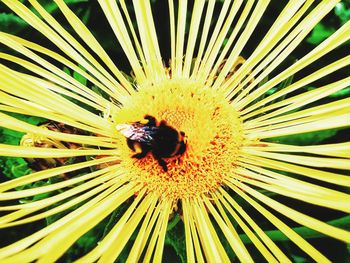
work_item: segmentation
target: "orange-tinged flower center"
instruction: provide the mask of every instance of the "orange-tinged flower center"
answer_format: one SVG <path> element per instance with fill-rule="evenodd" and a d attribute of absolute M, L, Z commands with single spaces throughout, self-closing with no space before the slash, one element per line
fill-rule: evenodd
<path fill-rule="evenodd" d="M 143 184 L 148 190 L 173 199 L 196 197 L 204 193 L 215 191 L 222 183 L 225 177 L 234 173 L 235 165 L 243 138 L 242 125 L 238 114 L 219 91 L 206 88 L 200 83 L 188 80 L 169 80 L 154 86 L 142 87 L 125 103 L 123 108 L 116 115 L 114 120 L 116 124 L 126 124 L 144 120 L 146 114 L 153 116 L 159 121 L 164 120 L 171 126 L 180 131 L 185 132 L 185 138 L 187 145 L 185 153 L 179 156 L 163 159 L 167 162 L 168 171 L 164 171 L 155 158 L 150 154 L 143 158 L 139 159 L 132 158 L 133 153 L 127 145 L 125 137 L 118 135 L 118 145 L 125 170 L 133 175 L 133 178 Z"/>

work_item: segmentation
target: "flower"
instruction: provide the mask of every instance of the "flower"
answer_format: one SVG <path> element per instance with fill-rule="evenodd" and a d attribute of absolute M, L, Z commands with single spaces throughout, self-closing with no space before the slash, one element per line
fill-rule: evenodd
<path fill-rule="evenodd" d="M 7 212 L 0 218 L 0 228 L 8 228 L 51 218 L 49 223 L 31 234 L 0 249 L 1 262 L 55 262 L 82 236 L 112 214 L 110 226 L 99 242 L 78 261 L 115 261 L 126 248 L 128 261 L 161 261 L 168 227 L 175 217 L 182 218 L 187 261 L 229 262 L 236 259 L 250 263 L 257 253 L 270 262 L 290 262 L 289 256 L 264 230 L 273 227 L 317 262 L 329 260 L 289 224 L 293 222 L 344 242 L 350 242 L 350 232 L 325 222 L 309 211 L 303 211 L 306 203 L 312 208 L 319 207 L 332 211 L 349 212 L 349 196 L 344 188 L 350 186 L 350 180 L 344 171 L 350 168 L 350 142 L 303 145 L 283 144 L 283 136 L 347 127 L 350 122 L 349 98 L 315 103 L 348 87 L 350 83 L 348 76 L 323 83 L 317 81 L 349 65 L 350 57 L 346 56 L 327 63 L 293 82 L 291 78 L 350 39 L 350 21 L 346 23 L 319 45 L 290 65 L 282 64 L 322 18 L 332 10 L 338 1 L 322 1 L 316 6 L 310 1 L 289 1 L 256 47 L 246 58 L 241 57 L 264 13 L 269 14 L 269 1 L 226 1 L 222 4 L 211 1 L 195 1 L 190 13 L 187 1 L 168 1 L 170 36 L 170 61 L 168 66 L 160 49 L 150 1 L 133 1 L 133 12 L 124 1 L 98 1 L 132 69 L 132 76 L 127 76 L 118 68 L 93 35 L 63 0 L 53 0 L 72 28 L 66 29 L 35 0 L 29 0 L 33 10 L 18 1 L 1 1 L 33 27 L 46 36 L 54 45 L 51 49 L 16 36 L 0 32 L 0 42 L 16 51 L 14 55 L 9 52 L 0 54 L 5 63 L 0 66 L 1 127 L 26 133 L 20 145 L 0 144 L 0 155 L 14 157 L 49 160 L 55 167 L 50 169 L 45 162 L 38 171 L 0 184 L 1 211 Z M 125 137 L 116 128 L 120 124 L 144 123 L 145 115 L 150 115 L 185 134 L 186 150 L 180 155 L 163 156 L 168 171 L 163 170 L 154 155 L 150 154 L 137 160 Z M 44 118 L 52 121 L 39 127 L 22 121 L 7 113 L 25 114 Z M 249 239 L 252 249 L 244 245 L 242 233 Z M 66 72 L 73 71 L 82 78 L 82 83 Z M 318 87 L 307 91 L 305 87 L 315 82 Z M 74 159 L 69 165 L 66 160 L 82 156 L 86 159 Z"/>

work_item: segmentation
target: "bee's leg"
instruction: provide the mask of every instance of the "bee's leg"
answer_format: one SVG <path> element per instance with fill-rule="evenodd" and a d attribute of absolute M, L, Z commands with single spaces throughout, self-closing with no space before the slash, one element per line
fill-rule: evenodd
<path fill-rule="evenodd" d="M 181 143 L 179 150 L 178 149 L 177 154 L 182 155 L 186 150 L 186 145 L 183 141 L 179 143 Z"/>
<path fill-rule="evenodd" d="M 167 172 L 168 171 L 167 164 L 164 160 L 160 158 L 161 159 L 157 159 L 157 160 L 159 164 L 163 169 L 164 172 Z"/>
<path fill-rule="evenodd" d="M 144 158 L 147 154 L 147 152 L 145 151 L 143 152 L 134 154 L 133 156 L 132 154 L 132 158 L 140 159 Z"/>
<path fill-rule="evenodd" d="M 147 124 L 148 125 L 152 126 L 156 126 L 156 121 L 155 117 L 152 116 L 147 114 L 147 115 L 144 116 L 144 120 L 145 119 L 149 121 Z"/>
<path fill-rule="evenodd" d="M 133 158 L 141 159 L 145 157 L 150 150 L 151 149 L 150 146 L 143 144 L 139 143 L 135 143 L 134 145 L 136 149 L 136 154 L 132 155 Z"/>
<path fill-rule="evenodd" d="M 127 144 L 129 148 L 133 151 L 135 151 L 135 146 L 134 146 L 136 142 L 134 140 L 128 139 L 127 139 Z"/>
<path fill-rule="evenodd" d="M 176 155 L 182 155 L 186 150 L 187 146 L 185 141 L 184 140 L 185 133 L 182 131 L 180 131 L 180 136 L 179 141 L 177 146 L 177 150 L 175 154 Z"/>
<path fill-rule="evenodd" d="M 167 164 L 157 153 L 153 152 L 152 153 L 153 157 L 157 160 L 159 165 L 162 167 L 164 172 L 167 172 L 168 171 Z"/>

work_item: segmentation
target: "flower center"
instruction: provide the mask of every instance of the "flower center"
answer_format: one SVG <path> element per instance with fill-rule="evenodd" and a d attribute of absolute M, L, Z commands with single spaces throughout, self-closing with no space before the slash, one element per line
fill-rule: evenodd
<path fill-rule="evenodd" d="M 159 121 L 164 120 L 170 126 L 177 130 L 185 133 L 186 152 L 161 159 L 166 162 L 167 170 L 162 169 L 151 150 L 145 157 L 139 159 L 131 157 L 135 154 L 128 146 L 125 138 L 121 133 L 117 135 L 118 146 L 122 160 L 122 164 L 128 172 L 133 174 L 133 178 L 143 184 L 151 192 L 156 192 L 161 196 L 166 196 L 176 200 L 180 198 L 188 198 L 215 191 L 222 183 L 227 176 L 232 175 L 243 139 L 242 125 L 238 114 L 219 91 L 206 88 L 200 83 L 189 80 L 169 80 L 154 86 L 140 87 L 138 91 L 127 100 L 123 107 L 114 119 L 116 124 L 127 124 L 145 121 L 145 115 L 153 116 Z"/>

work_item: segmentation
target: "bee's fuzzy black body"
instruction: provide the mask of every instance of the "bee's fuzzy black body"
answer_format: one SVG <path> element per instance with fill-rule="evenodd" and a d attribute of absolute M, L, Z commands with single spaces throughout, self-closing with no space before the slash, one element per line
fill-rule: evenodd
<path fill-rule="evenodd" d="M 132 155 L 133 158 L 142 159 L 150 152 L 166 173 L 168 171 L 167 164 L 163 158 L 167 158 L 183 154 L 186 150 L 186 144 L 184 140 L 185 132 L 178 132 L 177 130 L 170 126 L 163 119 L 159 124 L 153 116 L 147 115 L 144 118 L 149 121 L 145 124 L 140 123 L 142 122 L 134 122 L 128 126 L 129 132 L 127 133 L 123 133 L 126 138 L 128 147 L 133 151 L 140 149 L 139 152 Z"/>

